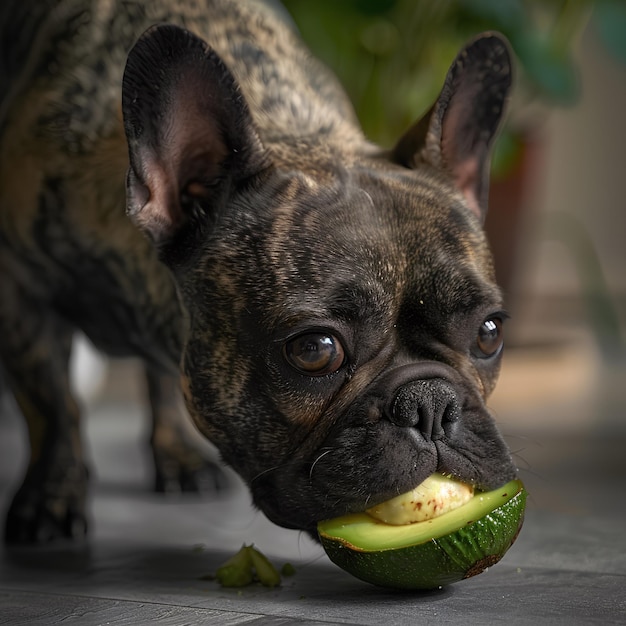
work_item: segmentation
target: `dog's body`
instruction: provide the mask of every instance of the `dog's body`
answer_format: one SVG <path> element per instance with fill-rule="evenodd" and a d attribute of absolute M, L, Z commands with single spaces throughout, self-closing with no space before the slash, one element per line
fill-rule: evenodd
<path fill-rule="evenodd" d="M 0 352 L 6 375 L 28 423 L 33 454 L 27 475 L 9 510 L 6 536 L 11 542 L 83 533 L 86 482 L 76 407 L 69 390 L 67 366 L 73 329 L 80 328 L 106 353 L 138 355 L 145 360 L 155 424 L 153 438 L 159 488 L 175 481 L 193 489 L 207 468 L 200 457 L 175 443 L 171 395 L 176 393 L 179 363 L 187 405 L 197 426 L 251 487 L 256 504 L 276 523 L 313 531 L 317 520 L 360 509 L 409 489 L 435 471 L 452 474 L 481 488 L 496 487 L 516 472 L 484 403 L 496 380 L 500 354 L 502 306 L 482 228 L 489 151 L 511 79 L 506 46 L 495 36 L 479 38 L 460 55 L 433 110 L 387 154 L 364 140 L 350 105 L 334 78 L 308 55 L 287 23 L 261 2 L 158 0 L 149 3 L 112 0 L 19 0 L 0 10 L 0 37 L 6 52 L 0 72 L 5 95 L 0 110 Z M 214 52 L 186 30 L 169 26 L 153 29 L 133 48 L 124 74 L 127 54 L 146 27 L 164 23 L 182 26 L 209 43 Z"/>

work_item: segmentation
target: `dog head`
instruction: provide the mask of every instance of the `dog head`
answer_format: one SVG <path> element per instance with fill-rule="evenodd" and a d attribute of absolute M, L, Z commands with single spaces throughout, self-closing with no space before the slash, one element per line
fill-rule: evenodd
<path fill-rule="evenodd" d="M 342 150 L 341 141 L 281 146 L 265 145 L 251 110 L 230 71 L 215 52 L 187 31 L 168 26 L 150 30 L 131 51 L 124 80 L 123 106 L 130 156 L 127 190 L 129 215 L 154 243 L 175 277 L 189 320 L 182 363 L 184 395 L 195 423 L 250 486 L 255 502 L 272 520 L 283 526 L 313 530 L 318 520 L 365 508 L 410 489 L 437 470 L 484 489 L 496 488 L 516 475 L 510 455 L 485 404 L 497 378 L 502 349 L 503 306 L 482 227 L 486 206 L 490 147 L 500 122 L 512 76 L 507 46 L 497 35 L 485 35 L 470 43 L 454 61 L 435 106 L 387 153 L 365 143 Z"/>

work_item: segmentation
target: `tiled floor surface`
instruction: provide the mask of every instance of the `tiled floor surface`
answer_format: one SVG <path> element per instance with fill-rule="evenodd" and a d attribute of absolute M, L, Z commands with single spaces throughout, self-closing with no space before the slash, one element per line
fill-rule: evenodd
<path fill-rule="evenodd" d="M 0 549 L 0 624 L 48 625 L 53 624 L 329 624 L 626 624 L 626 438 L 623 430 L 580 428 L 507 426 L 530 497 L 524 530 L 503 561 L 482 575 L 433 593 L 403 593 L 383 590 L 362 583 L 332 565 L 319 546 L 300 533 L 277 528 L 251 509 L 246 491 L 235 482 L 230 491 L 199 500 L 192 497 L 160 497 L 150 494 L 140 407 L 123 395 L 107 394 L 89 408 L 87 437 L 95 471 L 91 505 L 93 522 L 90 540 L 82 546 L 35 549 Z M 241 590 L 221 589 L 216 582 L 203 579 L 245 542 L 253 542 L 279 566 L 289 560 L 297 572 L 273 590 L 254 585 Z M 0 506 L 4 509 L 21 473 L 25 455 L 22 428 L 15 415 L 0 418 Z M 555 415 L 554 407 L 546 408 L 543 416 L 533 407 L 533 425 L 545 423 Z M 522 413 L 525 407 L 518 405 L 512 409 Z"/>

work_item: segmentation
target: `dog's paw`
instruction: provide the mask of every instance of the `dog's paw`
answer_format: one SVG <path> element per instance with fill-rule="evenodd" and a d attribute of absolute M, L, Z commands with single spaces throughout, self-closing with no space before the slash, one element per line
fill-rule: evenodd
<path fill-rule="evenodd" d="M 81 471 L 82 476 L 75 476 L 56 484 L 49 481 L 42 483 L 35 481 L 32 476 L 28 477 L 15 496 L 7 513 L 4 538 L 6 544 L 41 544 L 65 540 L 78 541 L 84 539 L 87 532 L 87 521 L 85 508 L 86 490 L 86 471 Z"/>
<path fill-rule="evenodd" d="M 176 493 L 180 492 L 193 493 L 212 493 L 226 489 L 228 485 L 228 480 L 222 467 L 217 463 L 207 458 L 204 453 L 187 443 L 177 442 L 175 446 L 166 447 L 153 447 L 155 474 L 155 492 L 160 493 Z"/>

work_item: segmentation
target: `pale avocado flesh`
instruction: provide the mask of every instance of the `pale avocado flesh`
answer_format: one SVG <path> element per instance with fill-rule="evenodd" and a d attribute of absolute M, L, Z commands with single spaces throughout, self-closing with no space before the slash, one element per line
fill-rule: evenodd
<path fill-rule="evenodd" d="M 318 523 L 318 531 L 328 537 L 335 538 L 357 550 L 366 551 L 376 551 L 399 548 L 417 544 L 444 536 L 466 525 L 483 517 L 512 498 L 521 488 L 519 481 L 512 481 L 498 489 L 488 492 L 479 492 L 467 503 L 449 512 L 430 520 L 404 525 L 392 525 L 379 521 L 365 513 L 352 514 Z"/>
<path fill-rule="evenodd" d="M 522 525 L 526 496 L 522 481 L 515 480 L 494 491 L 477 494 L 466 504 L 437 518 L 404 526 L 395 526 L 382 523 L 365 514 L 357 514 L 320 522 L 318 529 L 321 542 L 332 561 L 355 576 L 374 584 L 391 587 L 415 589 L 431 589 L 478 574 L 497 562 L 513 543 Z"/>

